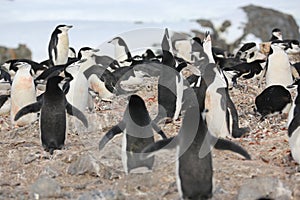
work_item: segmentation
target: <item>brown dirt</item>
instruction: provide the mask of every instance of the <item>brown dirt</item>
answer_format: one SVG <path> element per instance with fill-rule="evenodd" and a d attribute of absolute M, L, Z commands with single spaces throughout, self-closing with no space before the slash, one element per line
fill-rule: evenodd
<path fill-rule="evenodd" d="M 121 137 L 117 136 L 106 145 L 103 151 L 99 152 L 97 143 L 110 127 L 114 125 L 121 119 L 126 103 L 126 97 L 117 97 L 113 102 L 100 102 L 96 100 L 96 111 L 88 114 L 90 126 L 88 132 L 78 134 L 68 130 L 65 150 L 55 152 L 53 156 L 43 151 L 39 136 L 39 130 L 37 122 L 24 128 L 11 128 L 8 114 L 0 117 L 1 132 L 0 137 L 0 199 L 30 199 L 30 187 L 45 171 L 49 167 L 54 171 L 52 175 L 62 188 L 61 194 L 55 199 L 76 199 L 85 192 L 93 190 L 104 191 L 110 189 L 119 192 L 127 199 L 179 199 L 176 183 L 175 170 L 175 151 L 162 151 L 157 155 L 152 173 L 125 175 L 122 169 L 121 156 Z M 277 177 L 292 191 L 300 186 L 300 173 L 295 169 L 299 166 L 289 158 L 290 153 L 286 126 L 286 119 L 279 115 L 267 118 L 263 123 L 253 113 L 254 99 L 261 90 L 257 88 L 255 81 L 238 81 L 244 87 L 230 91 L 232 98 L 236 105 L 240 116 L 240 125 L 250 127 L 251 131 L 240 139 L 230 139 L 246 148 L 253 160 L 247 161 L 232 152 L 213 150 L 214 178 L 214 199 L 236 199 L 240 186 L 252 178 L 264 176 Z M 71 175 L 67 173 L 68 166 L 82 154 L 91 154 L 97 161 L 100 168 L 99 175 Z M 140 94 L 145 101 L 151 116 L 155 116 L 157 99 L 155 95 L 156 88 L 148 85 L 140 86 Z M 166 125 L 162 128 L 168 136 L 176 135 L 180 127 L 181 120 Z"/>

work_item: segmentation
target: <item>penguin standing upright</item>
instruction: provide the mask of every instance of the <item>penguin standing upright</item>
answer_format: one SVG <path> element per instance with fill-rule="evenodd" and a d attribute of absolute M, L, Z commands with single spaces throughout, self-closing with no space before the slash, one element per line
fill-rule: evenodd
<path fill-rule="evenodd" d="M 125 61 L 130 61 L 132 60 L 132 56 L 130 52 L 128 47 L 123 38 L 119 37 L 116 37 L 114 38 L 107 43 L 109 43 L 114 45 L 115 55 L 115 59 L 120 63 L 127 62 Z"/>
<path fill-rule="evenodd" d="M 99 51 L 99 49 L 95 49 L 88 47 L 84 47 L 79 50 L 78 57 L 80 59 L 86 59 L 86 61 L 81 63 L 80 66 L 79 71 L 84 74 L 85 74 L 86 78 L 88 81 L 88 87 L 98 94 L 99 98 L 105 100 L 109 100 L 113 96 L 113 92 L 108 90 L 105 86 L 105 85 L 104 81 L 99 78 L 96 74 L 91 73 L 89 73 L 94 71 L 95 70 L 90 68 L 94 68 L 97 66 L 96 61 L 95 53 Z"/>
<path fill-rule="evenodd" d="M 154 157 L 149 158 L 145 160 L 140 160 L 140 154 L 143 149 L 148 145 L 154 143 L 154 138 L 152 128 L 164 138 L 166 138 L 165 134 L 158 127 L 151 119 L 148 112 L 144 102 L 142 98 L 137 95 L 132 95 L 129 97 L 129 101 L 121 122 L 120 122 L 115 126 L 110 129 L 101 140 L 99 143 L 99 149 L 102 150 L 108 141 L 112 139 L 116 135 L 123 132 L 122 151 L 122 161 L 125 172 L 127 175 L 131 170 L 142 167 L 146 167 L 151 171 L 154 161 Z"/>
<path fill-rule="evenodd" d="M 213 183 L 213 171 L 211 151 L 211 146 L 215 145 L 214 148 L 222 150 L 230 150 L 240 154 L 247 159 L 251 159 L 249 154 L 243 148 L 228 140 L 222 139 L 218 139 L 212 136 L 208 130 L 204 119 L 205 113 L 208 112 L 204 107 L 205 103 L 204 100 L 205 96 L 206 84 L 204 80 L 199 76 L 193 84 L 193 90 L 196 95 L 196 99 L 194 96 L 189 96 L 186 102 L 188 107 L 183 118 L 182 125 L 177 136 L 155 142 L 155 143 L 148 146 L 143 150 L 142 158 L 146 158 L 152 156 L 152 152 L 156 151 L 163 148 L 166 149 L 177 148 L 176 172 L 177 178 L 177 185 L 180 196 L 183 199 L 207 199 L 212 197 Z"/>
<path fill-rule="evenodd" d="M 14 121 L 15 116 L 20 109 L 25 106 L 32 103 L 36 102 L 36 89 L 34 84 L 34 80 L 32 76 L 33 73 L 31 67 L 28 63 L 20 62 L 19 62 L 15 64 L 18 69 L 13 80 L 11 90 L 11 112 L 10 110 L 11 121 L 12 125 L 23 126 L 31 123 L 37 119 L 37 115 L 35 114 L 31 114 L 26 117 L 21 119 L 17 121 Z"/>
<path fill-rule="evenodd" d="M 66 125 L 67 127 L 66 118 L 66 112 L 71 115 L 76 116 L 87 128 L 88 124 L 87 119 L 83 113 L 75 107 L 70 104 L 66 99 L 65 95 L 61 88 L 57 85 L 65 78 L 59 76 L 55 76 L 48 79 L 46 86 L 46 91 L 42 94 L 42 98 L 39 99 L 36 103 L 30 104 L 22 108 L 15 116 L 14 120 L 17 120 L 24 115 L 33 112 L 37 112 L 41 109 L 40 120 L 40 130 L 42 145 L 44 149 L 52 155 L 54 150 L 58 149 L 62 149 L 64 145 L 66 136 Z"/>
<path fill-rule="evenodd" d="M 70 25 L 58 25 L 52 33 L 48 47 L 48 51 L 50 62 L 53 66 L 57 65 L 61 65 L 66 64 L 68 60 L 69 48 L 69 41 L 68 30 L 73 27 Z"/>
<path fill-rule="evenodd" d="M 88 106 L 88 94 L 89 96 L 88 87 L 88 81 L 87 79 L 79 68 L 81 64 L 75 63 L 71 65 L 66 67 L 65 71 L 70 74 L 73 78 L 73 79 L 70 83 L 70 87 L 67 94 L 66 93 L 66 97 L 69 103 L 70 103 L 77 108 L 82 112 L 85 112 Z"/>
<path fill-rule="evenodd" d="M 291 154 L 294 160 L 299 164 L 300 164 L 300 78 L 293 83 L 293 85 L 297 85 L 297 95 L 293 102 L 293 109 L 290 110 L 288 123 L 288 127 L 289 145 L 291 150 Z"/>
<path fill-rule="evenodd" d="M 272 41 L 270 48 L 270 51 L 267 60 L 265 76 L 266 76 L 266 88 L 272 85 L 281 85 L 285 87 L 292 84 L 293 80 L 291 68 L 288 56 L 286 52 L 284 51 L 285 45 L 282 41 Z"/>
<path fill-rule="evenodd" d="M 172 47 L 171 40 L 169 34 L 168 29 L 165 29 L 165 31 L 161 45 L 163 53 L 161 69 L 160 70 L 160 75 L 158 81 L 158 112 L 157 116 L 153 121 L 157 122 L 166 117 L 166 118 L 174 120 L 178 119 L 182 106 L 183 92 L 184 82 L 184 78 L 181 72 L 180 72 L 183 68 L 187 66 L 186 62 L 182 62 L 178 65 L 172 53 Z"/>

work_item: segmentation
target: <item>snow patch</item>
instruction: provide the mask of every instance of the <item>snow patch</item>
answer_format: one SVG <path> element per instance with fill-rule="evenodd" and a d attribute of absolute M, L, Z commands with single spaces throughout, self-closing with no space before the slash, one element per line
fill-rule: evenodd
<path fill-rule="evenodd" d="M 237 9 L 233 10 L 226 14 L 217 18 L 213 19 L 212 20 L 212 21 L 214 25 L 217 30 L 220 29 L 224 21 L 226 20 L 230 21 L 231 25 L 223 32 L 219 32 L 219 37 L 226 41 L 226 43 L 231 44 L 241 37 L 243 35 L 244 31 L 245 24 L 247 23 L 248 19 L 246 12 L 245 12 L 240 8 Z"/>

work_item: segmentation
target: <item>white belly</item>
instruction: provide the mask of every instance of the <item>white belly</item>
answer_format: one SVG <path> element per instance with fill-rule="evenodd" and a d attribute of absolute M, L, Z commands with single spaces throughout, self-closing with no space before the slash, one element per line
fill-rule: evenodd
<path fill-rule="evenodd" d="M 57 45 L 57 59 L 54 59 L 54 63 L 55 65 L 59 65 L 66 64 L 68 59 L 69 45 L 69 43 L 68 34 L 61 34 L 57 36 L 59 37 L 58 39 L 59 43 Z"/>
<path fill-rule="evenodd" d="M 101 99 L 110 99 L 113 95 L 113 93 L 112 93 L 106 88 L 104 83 L 100 80 L 99 79 L 96 75 L 91 75 L 88 80 L 89 84 L 89 87 L 98 94 Z"/>
<path fill-rule="evenodd" d="M 24 76 L 17 74 L 13 82 L 11 92 L 11 121 L 13 125 L 23 126 L 28 124 L 36 120 L 38 118 L 37 117 L 36 113 L 32 113 L 28 114 L 25 116 L 21 117 L 18 121 L 14 122 L 14 118 L 17 112 L 22 108 L 29 104 L 36 102 L 36 92 L 32 77 L 30 76 Z"/>
<path fill-rule="evenodd" d="M 295 104 L 293 100 L 289 113 L 288 114 L 288 118 L 286 127 L 288 127 L 290 124 L 294 116 L 294 114 Z"/>
<path fill-rule="evenodd" d="M 281 85 L 285 87 L 293 82 L 291 69 L 287 55 L 284 53 L 278 53 L 274 55 L 271 55 L 272 57 L 273 58 L 269 59 L 268 70 L 267 68 L 266 79 L 266 87 L 268 87 L 272 85 Z M 276 59 L 274 58 L 273 57 L 276 57 Z"/>
<path fill-rule="evenodd" d="M 80 72 L 79 72 L 72 78 L 74 78 L 70 83 L 70 87 L 69 91 L 66 96 L 68 102 L 83 112 L 85 111 L 88 105 L 88 82 L 84 75 Z"/>
<path fill-rule="evenodd" d="M 295 161 L 300 164 L 300 127 L 299 127 L 293 132 L 292 136 L 289 139 L 289 143 L 291 150 L 292 156 Z"/>
<path fill-rule="evenodd" d="M 206 120 L 208 128 L 208 129 L 211 133 L 213 135 L 217 137 L 223 137 L 223 138 L 230 135 L 227 125 L 226 114 L 226 110 L 222 110 L 220 103 L 222 101 L 221 98 L 222 97 L 220 94 L 208 90 L 206 93 L 205 104 L 205 108 L 209 110 L 208 111 L 206 115 Z"/>

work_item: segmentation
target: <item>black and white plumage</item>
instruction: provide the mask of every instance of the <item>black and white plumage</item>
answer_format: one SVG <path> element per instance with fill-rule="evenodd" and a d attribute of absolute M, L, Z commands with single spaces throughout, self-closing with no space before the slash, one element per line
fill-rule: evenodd
<path fill-rule="evenodd" d="M 89 97 L 89 93 L 88 89 L 89 87 L 87 78 L 85 76 L 80 69 L 80 63 L 76 62 L 68 66 L 64 69 L 65 71 L 72 79 L 69 83 L 68 87 L 68 91 L 66 94 L 67 101 L 72 105 L 79 109 L 80 111 L 84 113 L 89 106 L 89 101 L 88 103 Z"/>
<path fill-rule="evenodd" d="M 29 64 L 30 65 L 32 70 L 33 70 L 34 74 L 38 74 L 43 72 L 47 68 L 43 65 L 34 61 L 27 59 L 14 59 L 10 60 L 7 60 L 2 66 L 12 75 L 13 75 L 17 72 L 18 68 L 18 67 L 17 63 L 21 63 L 20 62 Z"/>
<path fill-rule="evenodd" d="M 209 134 L 205 121 L 204 116 L 207 111 L 204 107 L 204 102 L 206 86 L 204 79 L 197 77 L 192 90 L 196 93 L 196 101 L 188 101 L 188 107 L 185 113 L 179 133 L 177 136 L 155 142 L 155 143 L 148 146 L 143 150 L 144 154 L 140 155 L 147 158 L 152 155 L 156 150 L 165 149 L 177 148 L 176 172 L 177 180 L 177 185 L 180 196 L 183 199 L 207 199 L 212 197 L 213 185 L 213 171 L 211 151 L 213 145 L 216 149 L 225 150 L 230 150 L 240 154 L 247 159 L 251 159 L 246 150 L 230 141 L 222 139 L 218 139 Z M 189 100 L 194 97 L 188 96 Z"/>
<path fill-rule="evenodd" d="M 128 94 L 129 92 L 130 91 L 123 90 L 118 83 L 118 77 L 117 77 L 105 67 L 101 65 L 94 65 L 84 71 L 84 74 L 87 79 L 90 79 L 91 76 L 95 76 L 95 79 L 99 80 L 99 82 L 90 82 L 89 88 L 93 90 L 93 91 L 97 93 L 98 91 L 102 92 L 98 95 L 103 98 L 112 96 L 114 94 L 118 95 L 123 94 Z"/>
<path fill-rule="evenodd" d="M 49 60 L 52 66 L 58 65 L 62 65 L 67 63 L 68 59 L 69 49 L 69 39 L 68 32 L 71 27 L 72 29 L 72 26 L 70 25 L 58 25 L 52 33 L 51 36 L 48 47 L 48 50 Z"/>
<path fill-rule="evenodd" d="M 105 67 L 109 70 L 112 71 L 117 69 L 120 68 L 120 65 L 117 60 L 114 59 L 109 56 L 105 55 L 93 55 L 94 58 L 95 56 L 95 60 L 96 64 L 101 65 Z"/>
<path fill-rule="evenodd" d="M 123 167 L 126 174 L 131 172 L 131 170 L 142 167 L 146 167 L 151 171 L 154 161 L 154 157 L 151 157 L 145 160 L 140 160 L 140 155 L 143 149 L 148 145 L 154 143 L 153 129 L 164 138 L 166 138 L 166 136 L 162 130 L 152 121 L 149 115 L 148 111 L 142 98 L 137 95 L 132 95 L 128 97 L 129 101 L 125 111 L 123 117 L 122 121 L 118 123 L 118 125 L 112 127 L 104 136 L 99 143 L 99 149 L 102 150 L 109 140 L 111 140 L 114 136 L 123 132 L 122 151 L 122 157 Z"/>
<path fill-rule="evenodd" d="M 172 52 L 172 43 L 169 34 L 168 29 L 165 29 L 165 31 L 161 45 L 163 54 L 161 67 L 160 71 L 160 75 L 158 81 L 158 113 L 154 121 L 157 122 L 164 118 L 175 120 L 179 117 L 181 111 L 183 95 L 183 89 L 185 80 L 181 72 L 182 69 L 187 66 L 187 63 L 185 62 L 178 63 L 174 56 Z"/>
<path fill-rule="evenodd" d="M 119 63 L 123 63 L 125 62 L 125 65 L 130 65 L 127 63 L 126 62 L 130 62 L 132 60 L 132 56 L 126 43 L 123 38 L 119 37 L 116 37 L 114 38 L 107 43 L 109 43 L 114 45 L 115 54 L 114 59 L 116 59 Z"/>
<path fill-rule="evenodd" d="M 70 104 L 67 101 L 64 93 L 58 84 L 65 79 L 59 76 L 55 76 L 48 79 L 45 91 L 40 99 L 36 103 L 30 104 L 20 109 L 14 118 L 16 120 L 29 113 L 41 111 L 40 116 L 40 131 L 42 145 L 46 151 L 53 155 L 53 151 L 57 149 L 62 149 L 64 145 L 66 136 L 66 112 L 71 115 L 76 116 L 87 128 L 88 123 L 86 118 L 82 112 Z"/>
<path fill-rule="evenodd" d="M 265 89 L 255 98 L 255 102 L 256 110 L 261 116 L 261 120 L 262 120 L 268 115 L 275 114 L 280 113 L 278 114 L 284 113 L 288 113 L 290 107 L 292 102 L 291 95 L 289 91 L 284 87 L 281 85 L 271 85 Z"/>
<path fill-rule="evenodd" d="M 14 120 L 14 118 L 17 113 L 22 107 L 32 103 L 36 102 L 36 90 L 34 82 L 33 73 L 33 69 L 32 71 L 31 65 L 26 62 L 17 62 L 15 67 L 19 68 L 18 69 L 14 77 L 11 88 L 11 108 L 10 112 L 11 120 L 12 125 L 22 126 L 27 125 L 33 122 L 37 119 L 37 115 L 35 114 L 31 114 L 24 118 L 17 121 Z"/>
<path fill-rule="evenodd" d="M 5 68 L 1 66 L 0 69 L 0 88 L 7 83 L 9 86 L 9 87 L 5 89 L 9 89 L 11 84 L 12 84 L 11 76 L 6 68 Z"/>
<path fill-rule="evenodd" d="M 231 79 L 233 86 L 237 86 L 237 80 L 240 76 L 241 77 L 245 79 L 250 79 L 260 75 L 263 71 L 263 67 L 262 67 L 266 61 L 264 60 L 255 60 L 249 63 L 247 62 L 243 62 L 239 64 L 230 67 L 226 67 L 222 69 L 224 70 L 222 71 L 229 72 L 233 75 Z M 229 79 L 228 81 L 230 81 Z"/>
<path fill-rule="evenodd" d="M 282 37 L 282 33 L 280 29 L 279 28 L 275 28 L 272 30 L 272 34 L 270 39 L 268 40 L 272 42 L 272 41 L 281 40 L 281 42 L 283 38 Z"/>
<path fill-rule="evenodd" d="M 270 51 L 267 59 L 266 68 L 265 66 L 266 87 L 268 87 L 272 85 L 281 85 L 285 87 L 292 84 L 293 80 L 291 68 L 288 56 L 286 52 L 284 50 L 286 46 L 286 44 L 281 41 L 277 40 L 272 42 L 270 47 Z"/>
<path fill-rule="evenodd" d="M 297 94 L 293 102 L 293 105 L 291 109 L 289 114 L 288 127 L 289 145 L 291 150 L 291 154 L 293 158 L 296 162 L 300 164 L 300 94 L 300 79 L 298 79 L 292 84 L 297 86 Z"/>

